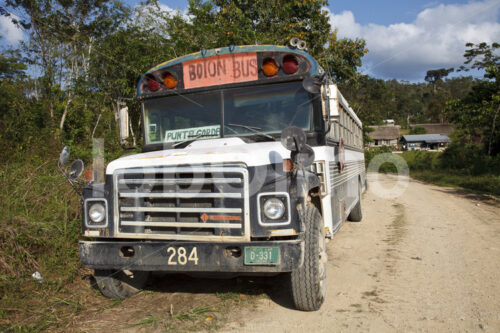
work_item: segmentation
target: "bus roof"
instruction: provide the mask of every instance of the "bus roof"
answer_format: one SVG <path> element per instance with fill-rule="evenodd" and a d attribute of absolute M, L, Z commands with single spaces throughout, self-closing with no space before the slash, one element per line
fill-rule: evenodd
<path fill-rule="evenodd" d="M 310 64 L 309 75 L 316 75 L 321 74 L 322 69 L 318 62 L 308 53 L 303 51 L 285 46 L 267 45 L 248 45 L 244 46 L 224 47 L 201 51 L 175 58 L 161 63 L 147 71 L 141 78 L 139 81 L 137 91 L 137 97 L 142 95 L 140 88 L 147 75 L 159 70 L 189 61 L 220 55 L 256 52 L 279 52 L 294 53 L 302 56 L 307 59 Z"/>

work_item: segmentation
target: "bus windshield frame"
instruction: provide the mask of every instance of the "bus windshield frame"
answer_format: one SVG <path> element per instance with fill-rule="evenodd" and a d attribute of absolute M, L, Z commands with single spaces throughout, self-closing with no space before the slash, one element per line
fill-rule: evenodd
<path fill-rule="evenodd" d="M 269 84 L 217 89 L 145 99 L 142 103 L 142 109 L 145 129 L 144 138 L 145 146 L 156 145 L 168 145 L 190 140 L 214 139 L 224 137 L 238 137 L 254 139 L 256 136 L 269 138 L 280 134 L 283 129 L 288 126 L 296 126 L 307 132 L 317 129 L 318 123 L 314 118 L 315 101 L 317 96 L 309 93 L 303 88 L 301 81 L 286 82 Z"/>

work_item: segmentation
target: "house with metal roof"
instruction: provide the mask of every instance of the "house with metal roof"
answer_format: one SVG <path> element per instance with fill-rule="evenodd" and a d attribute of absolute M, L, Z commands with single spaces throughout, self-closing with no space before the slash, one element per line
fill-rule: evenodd
<path fill-rule="evenodd" d="M 447 143 L 452 142 L 448 136 L 440 134 L 421 134 L 419 135 L 402 135 L 401 142 L 403 150 L 428 150 L 443 149 L 446 147 Z"/>

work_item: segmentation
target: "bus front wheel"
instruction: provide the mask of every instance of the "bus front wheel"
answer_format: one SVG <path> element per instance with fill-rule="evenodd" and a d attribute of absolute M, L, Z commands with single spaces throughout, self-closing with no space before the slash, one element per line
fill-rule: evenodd
<path fill-rule="evenodd" d="M 309 206 L 307 206 L 304 211 L 299 214 L 306 229 L 304 234 L 305 246 L 304 260 L 303 265 L 290 273 L 292 297 L 296 308 L 305 311 L 314 311 L 319 309 L 323 303 L 326 296 L 326 270 L 327 258 L 325 237 L 325 233 L 322 218 L 317 208 Z"/>

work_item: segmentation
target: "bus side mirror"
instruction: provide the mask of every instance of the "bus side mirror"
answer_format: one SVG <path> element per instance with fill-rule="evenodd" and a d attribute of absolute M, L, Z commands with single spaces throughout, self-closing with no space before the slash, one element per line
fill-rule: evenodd
<path fill-rule="evenodd" d="M 339 97 L 344 98 L 339 96 L 337 85 L 333 84 L 331 84 L 326 87 L 327 91 L 327 94 L 329 98 L 329 111 L 330 121 L 335 120 L 337 120 L 340 114 L 339 111 L 340 108 L 339 103 Z"/>
<path fill-rule="evenodd" d="M 80 177 L 83 172 L 84 166 L 83 160 L 77 159 L 72 164 L 69 169 L 68 176 L 70 179 L 75 180 Z"/>
<path fill-rule="evenodd" d="M 119 127 L 120 144 L 125 147 L 129 145 L 129 119 L 128 108 L 127 106 L 123 106 L 118 108 L 118 115 L 117 119 Z"/>
<path fill-rule="evenodd" d="M 310 77 L 306 77 L 308 78 L 303 79 L 302 84 L 304 89 L 308 92 L 312 94 L 316 94 L 320 93 L 321 83 L 318 79 Z"/>
<path fill-rule="evenodd" d="M 306 135 L 303 130 L 295 126 L 290 126 L 283 129 L 281 136 L 281 142 L 283 146 L 287 149 L 291 151 L 291 159 L 294 164 L 304 168 L 310 166 L 314 162 L 315 156 L 313 149 L 307 144 Z"/>
<path fill-rule="evenodd" d="M 70 155 L 70 149 L 68 146 L 64 146 L 64 147 L 60 154 L 59 160 L 59 164 L 62 166 L 66 165 L 68 163 Z"/>

